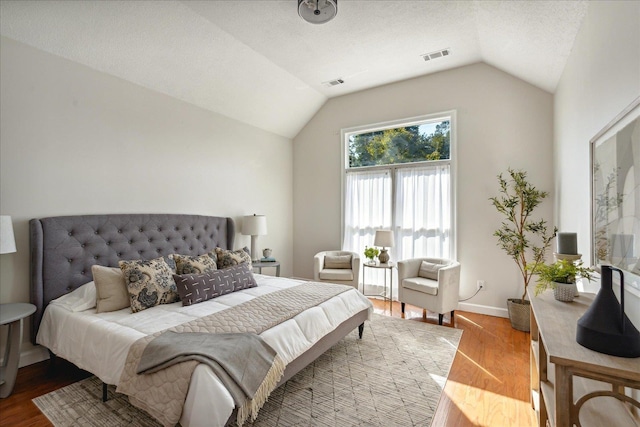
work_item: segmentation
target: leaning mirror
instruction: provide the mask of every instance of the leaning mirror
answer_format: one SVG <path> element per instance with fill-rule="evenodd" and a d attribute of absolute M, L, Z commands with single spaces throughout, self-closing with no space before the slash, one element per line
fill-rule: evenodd
<path fill-rule="evenodd" d="M 640 96 L 591 140 L 592 186 L 592 257 L 594 265 L 609 264 L 633 274 L 625 275 L 625 284 L 640 290 L 640 106 Z"/>

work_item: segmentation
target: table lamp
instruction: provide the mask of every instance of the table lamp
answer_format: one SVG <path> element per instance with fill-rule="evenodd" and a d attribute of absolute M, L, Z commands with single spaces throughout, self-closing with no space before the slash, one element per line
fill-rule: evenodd
<path fill-rule="evenodd" d="M 394 247 L 394 236 L 392 230 L 376 230 L 374 245 L 383 248 L 378 256 L 380 263 L 385 264 L 389 262 L 390 257 L 387 251 L 386 247 Z"/>
<path fill-rule="evenodd" d="M 0 254 L 15 253 L 16 251 L 16 247 L 12 223 L 11 217 L 7 215 L 0 215 Z"/>
<path fill-rule="evenodd" d="M 267 223 L 266 216 L 262 215 L 255 215 L 243 216 L 242 233 L 244 235 L 251 235 L 251 252 L 252 262 L 257 262 L 259 258 L 257 254 L 257 237 L 260 235 L 267 235 Z"/>

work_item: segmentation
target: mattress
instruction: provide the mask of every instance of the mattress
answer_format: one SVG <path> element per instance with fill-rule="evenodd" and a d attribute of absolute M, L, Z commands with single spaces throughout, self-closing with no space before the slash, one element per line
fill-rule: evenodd
<path fill-rule="evenodd" d="M 63 304 L 50 303 L 45 311 L 36 340 L 55 354 L 94 374 L 105 383 L 117 385 L 130 347 L 139 338 L 228 308 L 262 295 L 298 285 L 304 281 L 256 274 L 257 287 L 222 296 L 202 303 L 183 307 L 180 302 L 158 306 L 133 314 L 129 308 L 113 312 L 96 314 L 95 308 L 74 312 Z M 320 339 L 331 332 L 347 319 L 364 310 L 372 311 L 372 304 L 356 289 L 342 293 L 262 333 L 261 337 L 276 350 L 285 363 L 289 363 L 309 349 Z M 181 426 L 223 426 L 233 411 L 234 405 L 232 397 L 209 368 L 200 364 L 194 372 L 180 422 Z"/>

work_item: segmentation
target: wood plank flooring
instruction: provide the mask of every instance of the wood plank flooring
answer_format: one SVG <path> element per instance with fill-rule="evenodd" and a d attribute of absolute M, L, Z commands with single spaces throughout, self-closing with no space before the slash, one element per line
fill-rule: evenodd
<path fill-rule="evenodd" d="M 447 383 L 432 424 L 433 427 L 493 426 L 498 427 L 527 427 L 535 425 L 535 417 L 529 402 L 529 334 L 511 329 L 508 319 L 458 311 L 453 326 L 464 331 Z M 0 423 L 1 427 L 20 426 L 52 426 L 31 401 L 33 398 L 65 386 L 89 376 L 68 362 L 58 359 L 54 370 L 50 369 L 48 361 L 20 368 L 13 394 L 7 398 L 0 400 Z M 425 320 L 422 309 L 407 305 L 405 318 L 409 321 L 423 321 L 437 324 L 437 314 L 430 313 Z M 391 315 L 388 303 L 373 299 L 376 313 Z M 393 317 L 400 317 L 400 303 L 394 303 L 392 313 Z M 448 314 L 445 318 L 445 325 L 450 327 Z"/>

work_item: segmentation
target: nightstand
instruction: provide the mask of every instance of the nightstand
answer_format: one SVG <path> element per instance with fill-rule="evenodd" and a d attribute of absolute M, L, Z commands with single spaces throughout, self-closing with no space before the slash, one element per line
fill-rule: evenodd
<path fill-rule="evenodd" d="M 22 338 L 23 320 L 33 314 L 36 310 L 36 306 L 28 303 L 10 303 L 6 304 L 0 304 L 0 325 L 8 325 L 7 341 L 3 363 L 0 369 L 0 398 L 6 398 L 12 393 L 19 365 L 20 351 Z"/>
<path fill-rule="evenodd" d="M 274 262 L 254 262 L 252 263 L 252 267 L 258 269 L 258 273 L 261 274 L 262 272 L 262 268 L 269 267 L 275 267 L 276 269 L 276 277 L 280 277 L 280 262 L 276 261 Z"/>
<path fill-rule="evenodd" d="M 393 283 L 393 269 L 397 267 L 395 265 L 393 262 L 383 263 L 369 263 L 365 262 L 363 265 L 363 278 L 362 282 L 363 286 L 362 293 L 366 296 L 382 296 L 385 302 L 388 300 L 390 304 L 390 312 L 392 312 L 393 303 L 392 299 Z M 384 273 L 384 292 L 381 294 L 373 295 L 369 295 L 365 294 L 365 268 L 382 269 Z M 389 291 L 387 294 L 387 271 L 389 271 L 390 281 Z"/>

